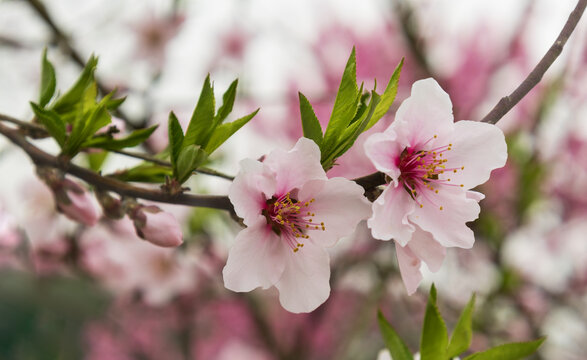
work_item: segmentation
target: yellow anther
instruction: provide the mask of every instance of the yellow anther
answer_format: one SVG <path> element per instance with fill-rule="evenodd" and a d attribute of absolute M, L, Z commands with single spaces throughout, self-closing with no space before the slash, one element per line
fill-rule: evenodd
<path fill-rule="evenodd" d="M 297 252 L 299 249 L 297 247 L 292 250 L 295 252 Z"/>
<path fill-rule="evenodd" d="M 460 184 L 460 187 L 464 187 L 464 184 Z"/>
<path fill-rule="evenodd" d="M 439 206 L 441 207 L 438 209 L 443 210 L 443 206 Z"/>
<path fill-rule="evenodd" d="M 437 138 L 437 135 L 434 135 L 433 138 Z"/>
<path fill-rule="evenodd" d="M 421 207 L 419 208 L 423 208 L 423 204 L 418 205 Z"/>
<path fill-rule="evenodd" d="M 457 169 L 454 169 L 453 172 L 456 173 L 457 173 Z"/>

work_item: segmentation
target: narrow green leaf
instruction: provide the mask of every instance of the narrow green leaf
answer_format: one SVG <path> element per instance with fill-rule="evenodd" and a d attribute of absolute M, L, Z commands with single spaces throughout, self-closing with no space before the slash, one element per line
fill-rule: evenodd
<path fill-rule="evenodd" d="M 189 145 L 182 149 L 178 157 L 177 164 L 177 180 L 181 183 L 185 182 L 190 176 L 195 169 L 207 159 L 207 155 L 205 151 L 201 149 L 201 147 L 197 145 Z"/>
<path fill-rule="evenodd" d="M 394 360 L 413 360 L 413 357 L 407 346 L 403 341 L 398 335 L 393 328 L 387 321 L 380 310 L 378 313 L 378 321 L 380 330 L 385 344 L 391 355 Z"/>
<path fill-rule="evenodd" d="M 452 335 L 449 343 L 447 353 L 449 359 L 457 356 L 468 349 L 472 340 L 472 317 L 475 300 L 475 295 L 473 295 L 464 309 L 461 314 Z"/>
<path fill-rule="evenodd" d="M 330 119 L 324 135 L 323 148 L 326 149 L 333 145 L 350 122 L 354 118 L 358 105 L 357 103 L 360 96 L 356 80 L 356 63 L 355 48 L 353 47 L 352 51 L 345 67 Z"/>
<path fill-rule="evenodd" d="M 134 131 L 126 137 L 118 139 L 113 138 L 109 136 L 99 136 L 88 140 L 83 144 L 83 148 L 99 148 L 107 150 L 119 150 L 136 146 L 142 144 L 145 140 L 149 138 L 151 134 L 155 131 L 158 125 L 156 125 L 151 127 Z"/>
<path fill-rule="evenodd" d="M 55 112 L 51 110 L 42 108 L 38 105 L 31 102 L 30 104 L 36 116 L 39 120 L 45 127 L 49 133 L 57 142 L 62 149 L 64 145 L 66 138 L 66 134 L 65 123 L 59 115 Z"/>
<path fill-rule="evenodd" d="M 230 113 L 232 111 L 236 96 L 236 92 L 238 84 L 238 79 L 235 79 L 231 84 L 223 96 L 223 102 L 218 111 L 215 118 L 214 123 L 217 125 L 221 124 L 227 117 Z"/>
<path fill-rule="evenodd" d="M 221 145 L 237 131 L 248 122 L 258 113 L 259 109 L 254 111 L 254 112 L 229 123 L 225 123 L 220 125 L 215 129 L 210 138 L 204 149 L 209 155 L 214 151 Z"/>
<path fill-rule="evenodd" d="M 126 96 L 120 98 L 110 99 L 106 104 L 106 108 L 112 111 L 113 110 L 115 110 L 123 104 L 126 99 Z M 116 90 L 112 92 L 114 93 Z"/>
<path fill-rule="evenodd" d="M 447 351 L 448 340 L 447 329 L 436 304 L 436 288 L 432 285 L 427 305 L 424 321 L 420 346 L 421 360 L 447 360 L 446 350 Z"/>
<path fill-rule="evenodd" d="M 397 92 L 401 70 L 403 66 L 404 59 L 402 59 L 394 71 L 386 88 L 384 92 L 381 96 L 381 101 L 376 109 L 374 114 L 370 122 L 367 126 L 365 130 L 369 129 L 373 126 L 387 113 L 393 102 L 397 94 Z"/>
<path fill-rule="evenodd" d="M 534 341 L 526 342 L 504 344 L 485 351 L 473 354 L 465 358 L 464 360 L 493 360 L 497 359 L 502 360 L 517 360 L 522 359 L 534 353 L 541 345 L 545 340 L 545 338 L 541 338 Z"/>
<path fill-rule="evenodd" d="M 115 173 L 112 176 L 120 180 L 130 182 L 160 183 L 164 182 L 166 177 L 172 176 L 172 172 L 170 168 L 157 165 L 149 163 L 143 163 L 135 167 Z"/>
<path fill-rule="evenodd" d="M 300 111 L 304 137 L 311 139 L 320 147 L 322 143 L 323 138 L 322 129 L 320 124 L 311 105 L 306 97 L 300 92 L 297 94 L 299 95 Z"/>
<path fill-rule="evenodd" d="M 183 148 L 184 148 L 190 145 L 196 145 L 205 146 L 214 130 L 215 126 L 214 125 L 215 101 L 213 88 L 210 81 L 210 76 L 208 75 L 205 80 L 201 91 L 199 99 L 192 116 L 184 137 Z"/>
<path fill-rule="evenodd" d="M 60 113 L 69 111 L 82 98 L 88 89 L 88 88 L 95 87 L 94 78 L 94 74 L 98 60 L 93 54 L 87 63 L 75 84 L 63 95 L 57 99 L 53 108 L 56 112 Z"/>
<path fill-rule="evenodd" d="M 182 146 L 184 140 L 184 136 L 183 131 L 179 122 L 177 118 L 173 112 L 170 112 L 168 122 L 168 138 L 170 149 L 170 157 L 175 176 L 177 173 L 177 160 L 179 156 Z"/>
<path fill-rule="evenodd" d="M 92 152 L 87 154 L 87 158 L 88 164 L 91 170 L 98 172 L 101 168 L 109 154 L 109 152 L 105 151 L 101 151 L 99 152 Z"/>
<path fill-rule="evenodd" d="M 45 48 L 43 52 L 42 59 L 41 84 L 41 88 L 39 102 L 39 107 L 45 107 L 49 102 L 53 96 L 55 92 L 56 84 L 56 79 L 55 72 L 54 68 L 52 64 L 47 58 L 47 48 Z"/>

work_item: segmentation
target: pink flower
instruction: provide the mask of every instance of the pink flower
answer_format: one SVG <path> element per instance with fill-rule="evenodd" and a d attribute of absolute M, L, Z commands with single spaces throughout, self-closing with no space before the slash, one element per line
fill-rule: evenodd
<path fill-rule="evenodd" d="M 183 236 L 180 225 L 176 218 L 171 214 L 163 211 L 157 206 L 145 206 L 139 205 L 137 209 L 133 212 L 132 216 L 137 234 L 142 238 L 156 245 L 163 247 L 176 247 L 182 244 L 183 240 Z"/>
<path fill-rule="evenodd" d="M 75 221 L 91 226 L 95 225 L 98 221 L 100 217 L 91 196 L 89 194 L 82 186 L 68 179 L 64 178 L 55 194 L 57 206 L 60 211 L 69 218 Z"/>
<path fill-rule="evenodd" d="M 248 227 L 239 233 L 231 249 L 223 273 L 225 286 L 232 291 L 245 292 L 261 287 L 266 289 L 274 285 L 279 291 L 281 305 L 287 310 L 295 313 L 312 311 L 326 300 L 330 294 L 329 279 L 330 275 L 329 256 L 325 248 L 333 245 L 342 237 L 351 233 L 359 222 L 370 215 L 369 203 L 363 196 L 363 188 L 344 178 L 328 179 L 320 163 L 320 152 L 315 142 L 302 137 L 291 151 L 276 150 L 267 155 L 264 162 L 247 159 L 241 161 L 241 170 L 230 188 L 229 197 L 234 206 L 236 213 Z"/>
<path fill-rule="evenodd" d="M 432 271 L 438 271 L 444 258 L 446 247 L 471 248 L 474 242 L 474 234 L 465 224 L 477 218 L 480 210 L 478 203 L 485 196 L 470 189 L 487 181 L 492 170 L 503 166 L 507 158 L 507 149 L 503 133 L 497 126 L 471 121 L 460 121 L 453 124 L 452 105 L 449 97 L 432 78 L 413 83 L 411 96 L 403 102 L 397 112 L 395 120 L 385 132 L 372 135 L 365 143 L 366 153 L 377 169 L 389 176 L 390 182 L 378 199 L 373 204 L 373 216 L 367 221 L 374 237 L 383 240 L 395 239 L 400 271 L 408 292 L 412 294 L 422 279 L 420 265 L 423 260 Z"/>

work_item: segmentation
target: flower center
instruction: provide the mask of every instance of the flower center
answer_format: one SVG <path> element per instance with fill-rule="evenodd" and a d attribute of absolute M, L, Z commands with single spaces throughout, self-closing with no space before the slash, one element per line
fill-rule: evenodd
<path fill-rule="evenodd" d="M 452 150 L 452 144 L 445 145 L 436 147 L 429 150 L 423 150 L 420 148 L 438 136 L 434 136 L 423 144 L 416 147 L 408 147 L 403 150 L 399 158 L 399 162 L 398 166 L 401 172 L 399 180 L 405 189 L 418 204 L 423 207 L 421 200 L 420 195 L 431 203 L 443 210 L 443 206 L 437 204 L 432 197 L 431 192 L 438 194 L 441 185 L 464 187 L 463 183 L 459 185 L 451 183 L 451 178 L 440 177 L 447 172 L 451 172 L 455 173 L 464 170 L 464 166 L 451 168 L 447 168 L 445 164 L 448 160 L 446 159 L 447 153 Z"/>
<path fill-rule="evenodd" d="M 316 199 L 311 199 L 302 203 L 296 199 L 291 197 L 290 192 L 278 198 L 274 197 L 267 201 L 267 206 L 263 211 L 268 223 L 274 232 L 282 237 L 295 253 L 304 246 L 301 239 L 309 239 L 307 232 L 311 230 L 325 230 L 325 226 L 323 222 L 315 222 L 313 218 L 317 215 L 311 211 L 311 205 Z"/>

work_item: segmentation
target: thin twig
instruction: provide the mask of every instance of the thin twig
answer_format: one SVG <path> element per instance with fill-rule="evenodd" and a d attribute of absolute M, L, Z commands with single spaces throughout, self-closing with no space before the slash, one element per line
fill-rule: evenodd
<path fill-rule="evenodd" d="M 553 44 L 540 61 L 521 84 L 508 96 L 503 97 L 495 106 L 481 121 L 495 124 L 523 98 L 527 95 L 529 91 L 537 85 L 541 80 L 544 74 L 561 53 L 564 46 L 574 30 L 584 11 L 587 5 L 587 0 L 579 0 L 575 8 L 570 15 L 559 35 Z"/>
<path fill-rule="evenodd" d="M 193 195 L 181 193 L 173 195 L 157 190 L 134 186 L 127 183 L 110 177 L 106 177 L 87 169 L 80 167 L 69 162 L 65 162 L 41 150 L 30 143 L 16 130 L 8 127 L 0 123 L 0 133 L 4 135 L 16 145 L 23 149 L 31 159 L 38 166 L 48 166 L 60 169 L 65 172 L 83 180 L 101 190 L 111 191 L 121 195 L 164 203 L 179 204 L 197 207 L 206 207 L 224 210 L 232 212 L 233 208 L 227 196 L 211 195 Z"/>

